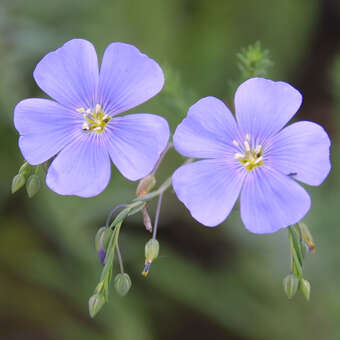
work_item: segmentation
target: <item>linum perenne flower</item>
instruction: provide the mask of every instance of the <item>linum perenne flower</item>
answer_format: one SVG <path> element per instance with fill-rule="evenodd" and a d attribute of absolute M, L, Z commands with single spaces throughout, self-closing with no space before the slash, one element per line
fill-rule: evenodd
<path fill-rule="evenodd" d="M 304 121 L 294 123 L 284 128 L 285 124 L 294 116 L 302 102 L 302 95 L 289 84 L 260 78 L 252 78 L 240 85 L 235 94 L 235 102 L 236 120 L 223 102 L 213 97 L 207 97 L 200 100 L 189 109 L 187 116 L 178 127 L 174 136 L 174 145 L 177 151 L 186 156 L 205 159 L 180 167 L 173 175 L 173 187 L 178 197 L 188 208 L 195 219 L 207 226 L 216 226 L 226 219 L 240 194 L 240 208 L 242 221 L 248 230 L 255 233 L 271 233 L 300 221 L 310 209 L 311 203 L 310 196 L 295 180 L 311 185 L 320 185 L 328 175 L 331 167 L 329 156 L 330 140 L 324 129 L 315 123 Z"/>
<path fill-rule="evenodd" d="M 23 100 L 15 106 L 14 119 L 15 126 L 20 134 L 19 146 L 26 161 L 33 165 L 40 164 L 57 155 L 48 169 L 46 183 L 54 191 L 62 195 L 75 195 L 83 197 L 95 196 L 105 189 L 109 181 L 111 172 L 111 160 L 122 174 L 130 180 L 138 180 L 151 172 L 169 139 L 169 129 L 167 121 L 160 116 L 149 114 L 132 114 L 125 116 L 114 117 L 140 104 L 154 96 L 162 89 L 164 82 L 163 72 L 156 62 L 131 45 L 123 43 L 111 43 L 105 51 L 99 73 L 96 51 L 90 42 L 80 39 L 73 39 L 55 51 L 49 53 L 39 62 L 34 71 L 34 78 L 40 88 L 56 101 L 33 98 Z"/>

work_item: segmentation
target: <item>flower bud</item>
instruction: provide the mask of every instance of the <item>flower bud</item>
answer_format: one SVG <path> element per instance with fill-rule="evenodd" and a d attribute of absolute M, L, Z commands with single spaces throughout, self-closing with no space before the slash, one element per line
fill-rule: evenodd
<path fill-rule="evenodd" d="M 142 273 L 143 276 L 147 276 L 149 272 L 152 261 L 156 259 L 158 257 L 159 251 L 159 242 L 155 239 L 151 239 L 146 243 L 145 248 L 145 265 L 144 269 Z"/>
<path fill-rule="evenodd" d="M 155 239 L 151 239 L 146 243 L 145 248 L 145 257 L 147 261 L 151 262 L 157 258 L 159 253 L 159 242 Z"/>
<path fill-rule="evenodd" d="M 36 194 L 37 194 L 41 187 L 41 182 L 39 176 L 35 174 L 32 174 L 28 179 L 26 183 L 26 188 L 29 198 L 31 198 Z"/>
<path fill-rule="evenodd" d="M 148 213 L 147 206 L 144 206 L 142 210 L 143 218 L 144 225 L 147 230 L 151 232 L 152 232 L 152 224 L 151 219 Z"/>
<path fill-rule="evenodd" d="M 302 237 L 310 252 L 311 251 L 314 255 L 315 251 L 315 244 L 313 240 L 312 236 L 307 225 L 303 223 L 299 223 L 299 227 L 301 232 Z"/>
<path fill-rule="evenodd" d="M 14 177 L 12 181 L 11 190 L 12 194 L 13 194 L 21 188 L 23 187 L 26 182 L 25 176 L 19 173 Z"/>
<path fill-rule="evenodd" d="M 146 194 L 155 186 L 156 182 L 155 176 L 152 174 L 150 174 L 142 179 L 139 183 L 136 190 L 136 196 L 142 196 Z"/>
<path fill-rule="evenodd" d="M 95 237 L 95 247 L 99 257 L 101 263 L 103 266 L 105 262 L 106 252 L 106 251 L 111 233 L 111 232 L 110 228 L 102 227 L 98 229 L 98 230 Z"/>
<path fill-rule="evenodd" d="M 310 297 L 311 287 L 310 282 L 304 279 L 303 278 L 300 282 L 300 289 L 304 295 L 307 301 L 309 301 Z"/>
<path fill-rule="evenodd" d="M 289 299 L 293 298 L 295 295 L 299 286 L 299 281 L 297 277 L 293 274 L 288 274 L 283 280 L 283 286 L 285 293 Z"/>
<path fill-rule="evenodd" d="M 119 295 L 124 296 L 127 294 L 130 289 L 132 284 L 129 275 L 125 273 L 121 273 L 117 274 L 114 280 L 114 286 L 116 290 Z"/>
<path fill-rule="evenodd" d="M 92 318 L 99 312 L 103 305 L 104 305 L 105 301 L 104 297 L 98 294 L 94 294 L 89 300 L 89 313 Z"/>
<path fill-rule="evenodd" d="M 30 164 L 26 162 L 20 167 L 19 171 L 19 175 L 20 174 L 24 176 L 27 176 L 31 171 L 33 167 Z"/>

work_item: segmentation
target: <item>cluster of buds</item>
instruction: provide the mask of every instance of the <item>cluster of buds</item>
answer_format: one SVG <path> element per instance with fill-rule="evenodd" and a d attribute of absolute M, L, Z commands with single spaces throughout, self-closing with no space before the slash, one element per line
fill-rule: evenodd
<path fill-rule="evenodd" d="M 18 174 L 13 178 L 11 188 L 12 194 L 20 190 L 26 183 L 26 191 L 30 199 L 37 194 L 41 188 L 41 177 L 45 175 L 45 168 L 43 164 L 35 167 L 32 166 L 26 162 L 20 167 Z"/>

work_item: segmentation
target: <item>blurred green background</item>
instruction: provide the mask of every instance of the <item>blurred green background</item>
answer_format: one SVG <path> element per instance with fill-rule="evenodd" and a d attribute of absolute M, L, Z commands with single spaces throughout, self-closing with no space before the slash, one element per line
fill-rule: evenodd
<path fill-rule="evenodd" d="M 0 302 L 0 339 L 12 340 L 83 339 L 169 340 L 174 339 L 269 339 L 340 339 L 340 259 L 339 202 L 340 176 L 335 173 L 340 156 L 337 147 L 337 130 L 340 126 L 340 5 L 338 0 L 242 0 L 142 0 L 74 0 L 0 0 Z M 230 81 L 239 79 L 236 54 L 244 47 L 258 40 L 269 50 L 275 63 L 270 74 L 270 78 L 290 82 L 304 94 L 304 104 L 296 118 L 314 120 L 327 128 L 333 141 L 332 153 L 333 171 L 321 188 L 308 188 L 313 200 L 313 207 L 306 219 L 316 242 L 316 254 L 307 257 L 304 277 L 312 282 L 311 302 L 307 303 L 300 294 L 292 301 L 286 299 L 280 281 L 289 271 L 289 260 L 287 230 L 271 235 L 255 235 L 247 232 L 240 222 L 239 211 L 235 210 L 224 224 L 214 229 L 205 228 L 194 221 L 172 192 L 165 194 L 159 228 L 160 256 L 152 266 L 150 276 L 145 279 L 140 275 L 144 262 L 144 244 L 150 237 L 144 229 L 140 214 L 130 218 L 121 230 L 120 243 L 125 265 L 134 286 L 125 298 L 119 297 L 112 288 L 109 302 L 93 321 L 88 317 L 87 302 L 98 280 L 101 269 L 93 243 L 96 230 L 105 223 L 105 217 L 114 205 L 133 199 L 136 183 L 129 183 L 114 169 L 110 185 L 101 196 L 89 199 L 61 197 L 45 188 L 30 201 L 23 189 L 14 195 L 10 195 L 10 183 L 23 161 L 17 146 L 18 135 L 13 125 L 13 108 L 22 98 L 44 96 L 31 77 L 35 65 L 46 53 L 59 47 L 66 41 L 76 37 L 86 38 L 94 43 L 100 56 L 111 41 L 122 41 L 134 44 L 145 53 L 180 75 L 180 83 L 175 81 L 172 73 L 164 92 L 134 111 L 158 113 L 167 118 L 173 130 L 183 117 L 188 106 L 193 103 L 191 92 L 198 98 L 213 94 L 232 104 Z M 181 157 L 171 150 L 160 170 L 159 183 L 182 162 Z M 172 108 L 166 95 L 175 88 L 178 94 L 187 96 L 182 113 Z M 306 155 L 313 153 L 313 149 L 306 149 Z"/>

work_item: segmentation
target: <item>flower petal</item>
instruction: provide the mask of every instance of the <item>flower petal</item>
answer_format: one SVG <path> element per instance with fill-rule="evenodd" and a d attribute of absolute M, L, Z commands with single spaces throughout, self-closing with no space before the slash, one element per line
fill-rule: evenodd
<path fill-rule="evenodd" d="M 267 79 L 259 78 L 251 78 L 240 85 L 235 94 L 235 110 L 240 129 L 244 135 L 249 133 L 253 138 L 264 137 L 268 137 L 281 129 L 295 114 L 300 107 L 302 102 L 302 97 L 300 93 L 290 85 L 284 82 L 275 82 Z"/>
<path fill-rule="evenodd" d="M 112 43 L 106 48 L 101 66 L 100 73 L 98 100 L 107 114 L 114 115 L 126 111 L 139 105 L 156 95 L 162 89 L 164 82 L 164 76 L 161 68 L 154 60 L 143 54 L 135 47 L 130 44 L 118 43 Z"/>
<path fill-rule="evenodd" d="M 331 169 L 330 156 L 330 148 L 331 142 L 325 130 L 320 125 L 310 122 L 302 121 L 293 124 L 285 128 L 277 135 L 273 137 L 273 141 L 268 150 L 268 163 L 275 169 L 286 175 L 290 174 L 296 179 L 310 185 L 320 185 L 328 175 Z"/>
<path fill-rule="evenodd" d="M 34 71 L 34 77 L 39 87 L 51 97 L 61 104 L 73 109 L 82 108 L 86 109 L 91 108 L 96 104 L 95 99 L 98 80 L 98 64 L 96 52 L 94 46 L 88 41 L 81 39 L 73 39 L 64 44 L 61 48 L 49 53 L 39 62 Z"/>
<path fill-rule="evenodd" d="M 237 139 L 237 129 L 235 120 L 232 114 L 225 104 L 220 100 L 214 97 L 207 97 L 200 100 L 190 107 L 186 118 L 178 125 L 173 138 L 175 147 L 178 152 L 185 156 L 197 158 L 215 158 L 224 157 L 234 149 L 233 140 Z"/>
<path fill-rule="evenodd" d="M 130 180 L 137 180 L 146 176 L 152 171 L 162 152 L 165 148 L 169 139 L 169 127 L 167 121 L 163 118 L 159 116 L 150 114 L 132 114 L 125 116 L 113 118 L 107 127 L 106 139 L 107 141 L 108 151 L 113 162 L 120 172 L 124 176 Z"/>
<path fill-rule="evenodd" d="M 176 170 L 172 177 L 172 183 L 177 196 L 189 210 L 192 216 L 201 223 L 207 226 L 215 226 L 221 223 L 226 219 L 233 207 L 238 197 L 245 176 L 245 172 L 229 163 L 224 160 L 208 159 L 210 160 L 203 160 L 182 166 Z"/>
<path fill-rule="evenodd" d="M 76 195 L 82 197 L 90 197 L 95 196 L 102 192 L 109 183 L 111 171 L 111 166 L 104 139 L 99 135 L 89 135 L 82 133 L 77 139 L 60 152 L 50 166 L 47 173 L 46 182 L 50 189 L 61 195 Z"/>
<path fill-rule="evenodd" d="M 263 166 L 249 173 L 245 180 L 241 193 L 241 217 L 244 224 L 248 230 L 254 233 L 273 233 L 280 229 L 298 222 L 303 218 L 310 208 L 311 204 L 310 196 L 300 185 L 290 178 L 268 167 Z"/>
<path fill-rule="evenodd" d="M 19 140 L 19 146 L 24 157 L 27 162 L 33 165 L 41 164 L 52 157 L 73 140 L 81 130 L 81 123 L 78 117 L 67 109 L 55 102 L 45 99 L 30 98 L 22 101 L 17 104 L 14 111 L 14 124 L 21 136 Z"/>

